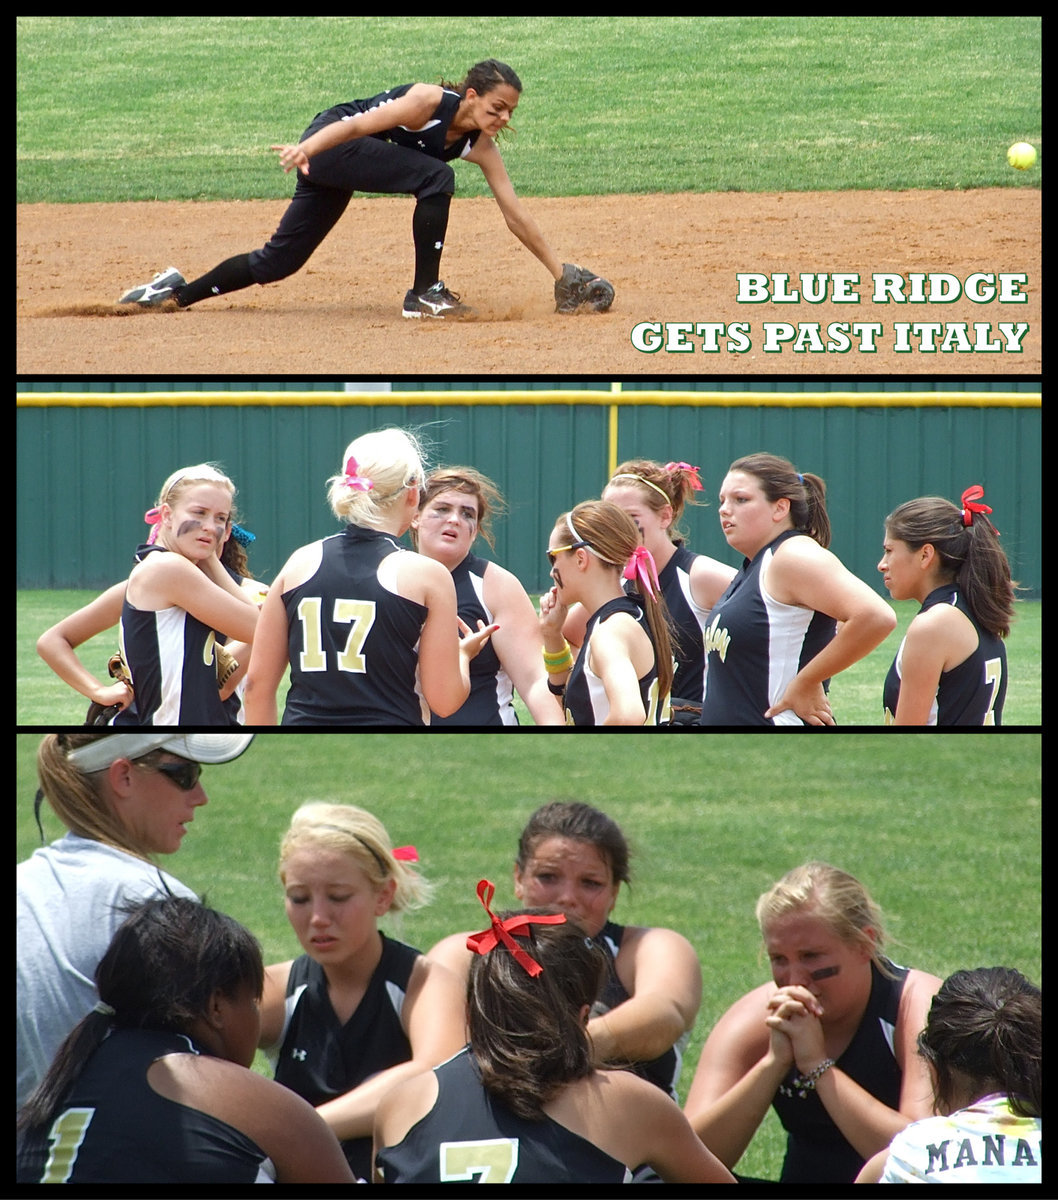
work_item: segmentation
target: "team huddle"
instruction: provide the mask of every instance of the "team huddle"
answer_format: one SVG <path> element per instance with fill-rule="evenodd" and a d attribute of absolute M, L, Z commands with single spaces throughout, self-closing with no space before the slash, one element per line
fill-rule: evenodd
<path fill-rule="evenodd" d="M 679 930 L 618 924 L 612 910 L 632 871 L 626 834 L 607 814 L 580 802 L 548 802 L 529 815 L 516 843 L 512 885 L 517 908 L 495 911 L 492 881 L 465 879 L 481 903 L 483 929 L 453 932 L 424 953 L 381 932 L 380 918 L 430 903 L 416 846 L 396 846 L 374 814 L 348 804 L 302 804 L 279 837 L 278 865 L 287 917 L 304 953 L 291 961 L 266 965 L 252 931 L 204 904 L 152 859 L 177 851 L 194 808 L 205 803 L 200 764 L 228 762 L 248 750 L 252 733 L 82 733 L 48 734 L 37 749 L 39 792 L 70 832 L 17 866 L 17 1177 L 19 1182 L 123 1183 L 758 1182 L 734 1171 L 771 1106 L 786 1132 L 786 1153 L 779 1181 L 796 1185 L 884 1181 L 1039 1183 L 1041 1124 L 1041 992 L 1020 974 L 1002 966 L 958 971 L 943 980 L 890 959 L 884 917 L 861 881 L 835 866 L 814 860 L 792 868 L 760 896 L 755 911 L 772 977 L 735 1001 L 706 1034 L 684 1104 L 675 1089 L 703 995 L 698 951 Z M 250 1068 L 260 1048 L 272 1064 L 272 1078 Z"/>
<path fill-rule="evenodd" d="M 339 472 L 328 481 L 328 503 L 344 530 L 294 550 L 268 588 L 251 578 L 246 549 L 253 537 L 235 521 L 235 484 L 211 463 L 183 468 L 169 476 L 148 516 L 152 536 L 138 548 L 129 578 L 41 635 L 37 650 L 57 674 L 91 702 L 89 723 L 114 725 L 497 726 L 517 724 L 516 694 L 536 725 L 709 726 L 833 725 L 830 680 L 875 650 L 897 624 L 892 607 L 831 552 L 825 481 L 770 453 L 736 458 L 719 485 L 718 517 L 725 540 L 743 564 L 739 567 L 690 551 L 678 522 L 703 486 L 696 467 L 636 458 L 620 464 L 600 494 L 556 515 L 546 549 L 553 586 L 535 604 L 516 575 L 477 552 L 505 501 L 495 484 L 472 467 L 427 468 L 415 435 L 395 428 L 366 433 L 346 447 Z M 1006 638 L 1012 618 L 1015 587 L 980 487 L 970 487 L 958 503 L 925 496 L 899 504 L 884 520 L 884 555 L 878 566 L 891 597 L 921 604 L 880 687 L 880 719 L 896 725 L 1000 725 L 1007 686 Z M 104 683 L 75 654 L 80 643 L 117 624 L 119 647 Z M 278 692 L 286 675 L 290 681 L 280 714 Z"/>

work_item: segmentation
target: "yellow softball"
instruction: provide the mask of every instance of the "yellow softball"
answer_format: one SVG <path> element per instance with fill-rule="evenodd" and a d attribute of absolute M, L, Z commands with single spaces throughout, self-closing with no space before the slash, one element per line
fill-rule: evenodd
<path fill-rule="evenodd" d="M 1031 144 L 1024 142 L 1020 142 L 1010 146 L 1007 152 L 1007 161 L 1011 167 L 1021 170 L 1025 170 L 1034 166 L 1037 160 L 1037 152 Z"/>

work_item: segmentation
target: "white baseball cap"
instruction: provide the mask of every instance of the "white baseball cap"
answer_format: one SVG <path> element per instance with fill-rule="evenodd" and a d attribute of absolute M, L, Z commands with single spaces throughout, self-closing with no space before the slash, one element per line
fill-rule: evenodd
<path fill-rule="evenodd" d="M 253 733 L 223 733 L 175 734 L 171 732 L 104 734 L 96 740 L 69 752 L 68 761 L 85 773 L 92 773 L 104 769 L 120 758 L 134 760 L 156 750 L 163 750 L 185 759 L 204 764 L 215 764 L 231 761 L 243 753 L 253 739 Z"/>

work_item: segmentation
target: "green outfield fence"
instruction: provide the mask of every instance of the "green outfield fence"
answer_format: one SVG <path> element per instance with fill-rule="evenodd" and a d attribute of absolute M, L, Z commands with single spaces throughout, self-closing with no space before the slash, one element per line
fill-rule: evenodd
<path fill-rule="evenodd" d="M 127 576 L 132 549 L 146 534 L 142 518 L 166 476 L 177 467 L 208 460 L 220 463 L 238 485 L 241 521 L 258 536 L 249 556 L 254 574 L 269 581 L 294 547 L 338 530 L 325 501 L 325 480 L 339 469 L 343 448 L 357 435 L 388 424 L 414 428 L 431 444 L 431 464 L 472 465 L 496 481 L 507 499 L 508 513 L 497 523 L 495 557 L 535 592 L 548 582 L 544 552 L 555 517 L 577 502 L 597 495 L 618 461 L 631 457 L 684 461 L 700 467 L 705 489 L 682 523 L 692 549 L 734 562 L 717 526 L 715 493 L 730 461 L 758 449 L 779 454 L 826 479 L 834 550 L 851 569 L 881 591 L 877 570 L 884 516 L 900 502 L 925 493 L 957 498 L 969 484 L 981 483 L 1024 598 L 1041 598 L 1041 386 L 1035 382 L 679 383 L 476 384 L 291 382 L 271 379 L 257 382 L 131 383 L 19 383 L 17 393 L 17 586 L 21 588 L 97 588 Z"/>

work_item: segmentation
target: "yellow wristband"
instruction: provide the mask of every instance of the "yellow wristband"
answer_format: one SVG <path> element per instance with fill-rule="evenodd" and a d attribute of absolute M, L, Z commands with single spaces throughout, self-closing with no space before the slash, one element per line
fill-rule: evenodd
<path fill-rule="evenodd" d="M 562 661 L 571 660 L 572 655 L 571 648 L 568 642 L 564 642 L 563 648 L 557 652 L 548 652 L 545 648 L 543 651 L 543 657 L 545 664 L 552 663 L 557 663 Z"/>

